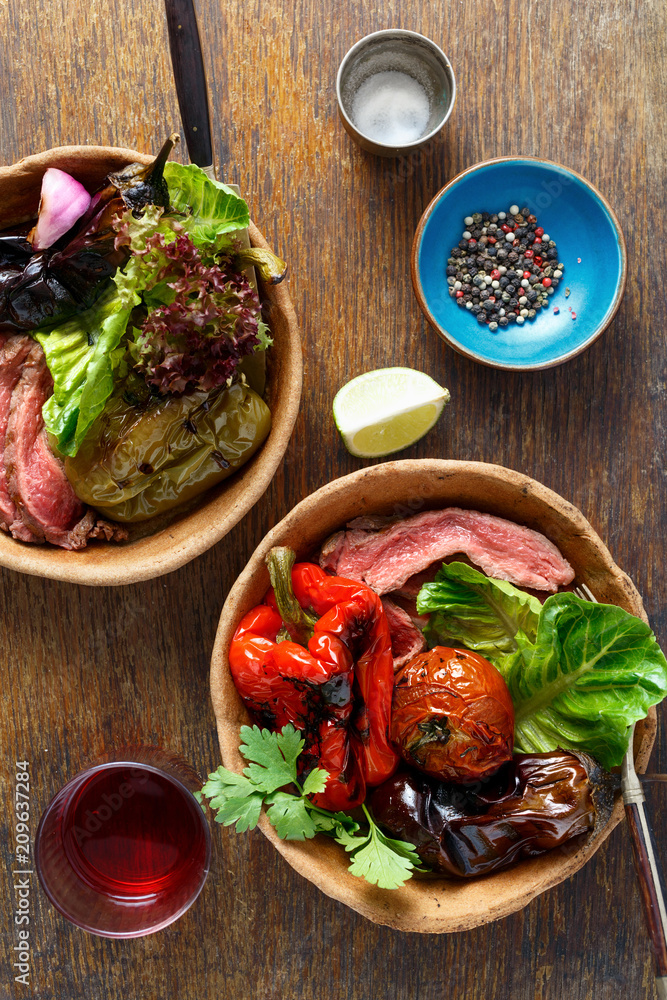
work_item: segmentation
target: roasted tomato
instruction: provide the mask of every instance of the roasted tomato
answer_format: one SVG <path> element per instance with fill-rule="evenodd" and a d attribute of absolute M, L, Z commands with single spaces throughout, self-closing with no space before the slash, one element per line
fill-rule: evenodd
<path fill-rule="evenodd" d="M 502 676 L 486 659 L 470 651 L 438 646 L 416 656 L 396 675 L 392 709 L 391 738 L 406 762 L 427 774 L 445 781 L 462 782 L 472 781 L 490 775 L 512 757 L 514 721 L 513 704 Z"/>

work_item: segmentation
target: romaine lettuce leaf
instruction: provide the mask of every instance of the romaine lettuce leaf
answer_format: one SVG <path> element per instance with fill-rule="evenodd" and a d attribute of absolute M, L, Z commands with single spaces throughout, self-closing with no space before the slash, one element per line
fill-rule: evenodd
<path fill-rule="evenodd" d="M 132 254 L 124 267 L 113 276 L 113 286 L 88 311 L 35 335 L 44 349 L 47 363 L 54 380 L 54 395 L 43 405 L 44 422 L 62 455 L 74 456 L 93 422 L 102 411 L 113 389 L 115 371 L 122 367 L 123 349 L 129 318 L 133 308 L 142 302 L 142 294 L 147 290 L 149 310 L 173 302 L 175 293 L 159 275 L 167 261 L 158 253 L 144 254 L 147 239 L 159 231 L 167 244 L 178 238 L 178 233 L 185 231 L 202 253 L 213 255 L 224 245 L 231 245 L 231 233 L 248 226 L 249 216 L 246 202 L 228 187 L 208 179 L 202 169 L 170 162 L 164 167 L 172 207 L 186 214 L 186 218 L 163 216 L 163 209 L 155 205 L 147 206 L 141 216 L 135 216 L 128 210 L 117 224 L 119 238 L 129 246 Z"/>
<path fill-rule="evenodd" d="M 109 291 L 92 308 L 70 320 L 51 328 L 49 332 L 36 332 L 35 336 L 43 348 L 48 366 L 54 381 L 54 393 L 43 406 L 43 415 L 47 431 L 54 437 L 58 450 L 64 455 L 75 455 L 90 426 L 102 411 L 113 386 L 113 370 L 119 361 L 118 352 L 114 353 L 126 330 L 131 308 L 123 306 L 117 294 Z"/>
<path fill-rule="evenodd" d="M 219 182 L 209 179 L 202 169 L 192 164 L 184 165 L 170 161 L 165 167 L 164 175 L 168 185 L 171 204 L 173 208 L 190 216 L 184 223 L 185 228 L 193 241 L 200 249 L 203 244 L 221 244 L 220 237 L 234 231 L 247 228 L 249 221 L 249 213 L 247 203 L 230 188 Z"/>
<path fill-rule="evenodd" d="M 667 695 L 667 662 L 648 625 L 619 607 L 583 601 L 570 592 L 550 596 L 544 604 L 506 582 L 490 579 L 462 562 L 442 566 L 433 583 L 424 585 L 418 594 L 417 609 L 420 614 L 431 613 L 425 632 L 429 645 L 459 645 L 475 650 L 495 664 L 506 680 L 515 709 L 515 751 L 546 752 L 559 748 L 582 750 L 594 756 L 607 768 L 621 763 L 629 742 L 629 728 Z"/>
<path fill-rule="evenodd" d="M 459 562 L 442 565 L 433 583 L 423 585 L 416 601 L 419 614 L 430 613 L 430 620 L 424 632 L 429 645 L 463 646 L 477 652 L 494 662 L 535 640 L 538 618 L 542 606 L 538 599 L 504 581 L 491 579 L 472 567 Z"/>
<path fill-rule="evenodd" d="M 650 707 L 661 701 L 667 693 L 667 662 L 649 626 L 619 607 L 582 601 L 570 592 L 548 597 L 542 608 L 534 648 L 520 650 L 505 662 L 503 671 L 515 708 L 515 751 L 544 752 L 559 748 L 584 750 L 595 757 L 607 768 L 621 763 L 628 746 L 630 724 L 645 717 Z"/>

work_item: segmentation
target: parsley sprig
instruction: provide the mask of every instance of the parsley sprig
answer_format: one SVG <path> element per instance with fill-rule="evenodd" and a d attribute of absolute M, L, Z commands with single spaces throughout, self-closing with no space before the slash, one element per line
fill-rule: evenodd
<path fill-rule="evenodd" d="M 313 769 L 302 783 L 298 781 L 296 763 L 305 742 L 290 723 L 279 734 L 254 726 L 242 726 L 240 752 L 248 763 L 241 776 L 221 766 L 211 773 L 198 796 L 200 803 L 205 796 L 216 813 L 215 821 L 227 826 L 234 824 L 239 834 L 257 826 L 262 807 L 266 806 L 266 815 L 281 839 L 303 841 L 323 832 L 343 846 L 350 856 L 350 873 L 382 888 L 393 889 L 403 885 L 411 876 L 413 870 L 424 870 L 412 844 L 387 837 L 376 825 L 366 806 L 362 807 L 368 827 L 367 832 L 350 816 L 343 812 L 330 812 L 313 804 L 308 797 L 324 790 L 329 773 L 320 768 Z M 297 794 L 282 790 L 287 786 L 295 786 Z"/>

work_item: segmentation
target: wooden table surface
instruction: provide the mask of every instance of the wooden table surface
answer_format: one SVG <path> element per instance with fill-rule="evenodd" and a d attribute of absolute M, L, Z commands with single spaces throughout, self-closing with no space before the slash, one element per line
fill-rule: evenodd
<path fill-rule="evenodd" d="M 604 1000 L 653 996 L 652 972 L 626 831 L 622 824 L 585 869 L 514 916 L 471 932 L 444 937 L 403 934 L 374 925 L 325 896 L 291 870 L 259 832 L 243 836 L 215 827 L 212 872 L 198 903 L 170 929 L 137 941 L 114 942 L 84 934 L 57 915 L 31 876 L 31 971 L 29 987 L 13 983 L 12 809 L 14 760 L 30 761 L 33 816 L 38 817 L 60 785 L 104 749 L 133 740 L 154 741 L 183 753 L 203 774 L 218 764 L 219 754 L 208 689 L 209 656 L 223 599 L 258 541 L 297 501 L 332 478 L 363 466 L 339 442 L 331 416 L 332 396 L 345 381 L 367 369 L 404 364 L 427 372 L 451 390 L 452 404 L 437 428 L 403 457 L 447 457 L 498 462 L 539 479 L 581 508 L 639 588 L 659 639 L 667 641 L 665 409 L 667 403 L 664 220 L 666 152 L 663 99 L 667 86 L 664 6 L 656 0 L 637 6 L 606 0 L 489 0 L 341 2 L 198 0 L 211 95 L 215 152 L 225 178 L 240 183 L 256 223 L 291 266 L 290 288 L 304 338 L 305 384 L 301 414 L 284 462 L 263 500 L 219 545 L 174 575 L 122 589 L 90 589 L 0 572 L 0 605 L 3 623 L 0 740 L 2 762 L 0 995 L 55 1000 L 230 1000 L 242 997 L 273 1000 Z M 456 355 L 426 326 L 411 290 L 409 256 L 413 233 L 425 205 L 447 180 L 476 161 L 502 154 L 537 154 L 575 168 L 601 189 L 618 213 L 628 244 L 629 276 L 624 302 L 612 327 L 587 353 L 555 371 L 521 375 L 485 369 Z M 99 143 L 155 151 L 179 121 L 160 0 L 0 0 L 0 156 L 7 164 L 33 151 L 68 143 Z M 441 44 L 455 66 L 460 96 L 445 132 L 413 159 L 389 162 L 366 155 L 350 142 L 337 117 L 335 71 L 348 46 L 369 31 L 395 26 L 417 29 Z M 667 839 L 667 789 L 654 785 L 647 792 L 664 858 Z M 651 770 L 667 770 L 664 712 Z"/>

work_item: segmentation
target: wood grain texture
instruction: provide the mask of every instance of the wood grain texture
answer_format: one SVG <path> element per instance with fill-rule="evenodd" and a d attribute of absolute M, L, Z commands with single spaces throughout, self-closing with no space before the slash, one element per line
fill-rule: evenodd
<path fill-rule="evenodd" d="M 12 984 L 11 815 L 14 759 L 30 759 L 36 817 L 63 782 L 107 746 L 132 739 L 155 740 L 180 751 L 203 772 L 217 764 L 218 748 L 208 692 L 208 661 L 222 599 L 265 531 L 313 488 L 365 464 L 345 453 L 330 418 L 331 400 L 344 381 L 370 368 L 404 363 L 427 372 L 451 389 L 452 403 L 436 430 L 402 457 L 448 457 L 498 462 L 540 480 L 580 507 L 639 588 L 658 637 L 667 642 L 665 553 L 666 304 L 656 276 L 667 264 L 662 238 L 667 157 L 663 102 L 667 83 L 665 6 L 658 0 L 633 5 L 593 0 L 564 5 L 551 0 L 387 0 L 384 4 L 199 0 L 199 16 L 211 95 L 215 155 L 225 177 L 242 185 L 258 228 L 291 265 L 290 288 L 304 338 L 306 369 L 303 406 L 286 459 L 261 503 L 219 545 L 177 574 L 120 590 L 89 590 L 1 571 L 0 582 L 3 675 L 0 744 L 2 755 L 0 978 L 3 995 L 51 1000 L 159 1000 L 163 997 L 271 1000 L 562 1000 L 652 996 L 653 976 L 627 835 L 622 825 L 580 874 L 500 923 L 444 938 L 397 933 L 368 923 L 299 879 L 260 833 L 240 836 L 215 828 L 212 874 L 196 906 L 169 930 L 136 942 L 112 942 L 87 936 L 66 924 L 47 903 L 32 877 L 32 987 Z M 542 155 L 580 171 L 610 198 L 628 241 L 629 278 L 626 296 L 613 326 L 588 352 L 562 368 L 523 376 L 482 368 L 455 354 L 425 325 L 409 284 L 409 254 L 414 228 L 433 194 L 459 170 L 487 157 L 520 153 Z M 5 163 L 53 144 L 87 142 L 156 150 L 178 121 L 161 0 L 0 0 L 0 150 Z M 420 30 L 440 44 L 453 62 L 460 90 L 457 105 L 444 133 L 410 161 L 380 161 L 354 147 L 338 121 L 334 88 L 336 67 L 349 46 L 368 31 L 395 26 Z M 658 846 L 667 844 L 666 792 L 659 785 L 648 790 Z M 667 746 L 661 732 L 651 770 L 667 769 Z"/>

